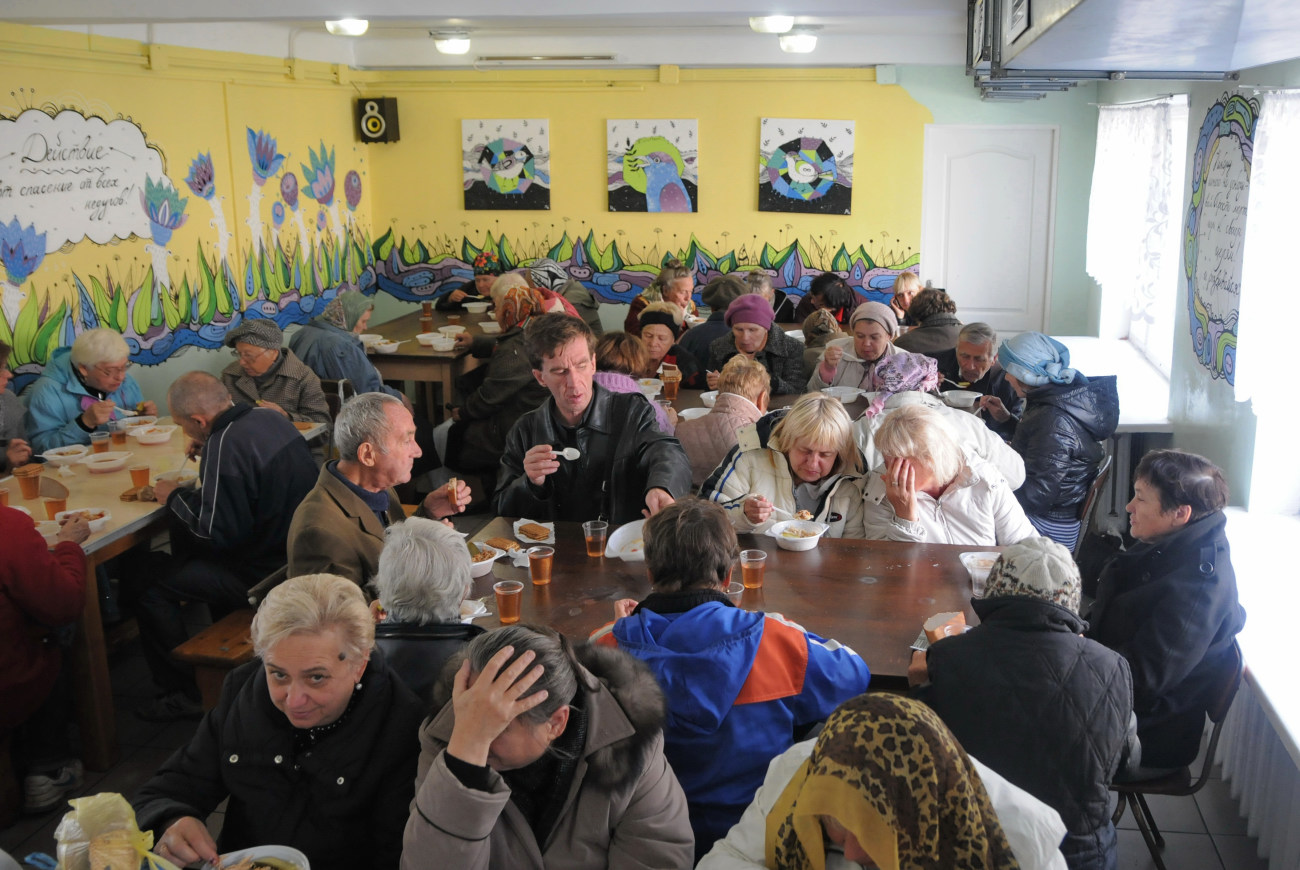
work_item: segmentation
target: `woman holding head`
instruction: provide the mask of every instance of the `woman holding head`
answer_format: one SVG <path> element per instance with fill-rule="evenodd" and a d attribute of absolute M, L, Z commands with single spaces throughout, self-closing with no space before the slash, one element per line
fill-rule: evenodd
<path fill-rule="evenodd" d="M 898 331 L 894 315 L 888 306 L 878 302 L 866 302 L 856 308 L 849 319 L 848 337 L 833 339 L 827 343 L 820 360 L 807 382 L 807 390 L 818 390 L 828 386 L 846 386 L 867 390 L 872 389 L 870 379 L 875 366 L 885 357 L 901 352 L 892 342 Z"/>
<path fill-rule="evenodd" d="M 32 454 L 31 446 L 26 440 L 26 429 L 24 419 L 26 410 L 15 392 L 7 389 L 13 374 L 7 365 L 13 348 L 4 341 L 0 341 L 0 475 L 8 473 L 11 468 L 24 464 L 28 461 Z"/>
<path fill-rule="evenodd" d="M 670 302 L 676 304 L 686 315 L 695 316 L 696 308 L 693 298 L 695 283 L 694 273 L 676 259 L 670 259 L 664 266 L 654 281 L 638 296 L 632 300 L 625 321 L 624 330 L 633 335 L 640 335 L 640 315 L 647 305 L 653 302 Z"/>
<path fill-rule="evenodd" d="M 731 302 L 724 319 L 731 331 L 710 344 L 706 380 L 710 390 L 717 389 L 718 373 L 727 360 L 738 354 L 760 362 L 768 370 L 771 377 L 770 391 L 771 395 L 791 395 L 803 392 L 803 348 L 801 342 L 789 336 L 775 324 L 775 316 L 770 304 L 760 296 L 752 293 L 743 295 Z"/>
<path fill-rule="evenodd" d="M 892 290 L 893 295 L 890 301 L 889 306 L 895 315 L 899 326 L 915 326 L 916 322 L 909 314 L 910 306 L 914 298 L 923 288 L 918 275 L 914 272 L 904 271 L 896 277 Z"/>
<path fill-rule="evenodd" d="M 884 470 L 867 476 L 862 515 L 867 539 L 988 546 L 1012 544 L 1036 534 L 1002 474 L 991 464 L 964 451 L 939 413 L 923 405 L 908 405 L 891 411 L 873 435 L 874 444 L 884 460 Z"/>
<path fill-rule="evenodd" d="M 251 628 L 256 659 L 227 676 L 219 705 L 207 713 L 189 744 L 179 748 L 132 800 L 140 828 L 155 831 L 158 854 L 180 866 L 206 861 L 216 864 L 218 853 L 271 843 L 291 846 L 305 852 L 313 868 L 398 867 L 402 832 L 413 791 L 422 705 L 388 668 L 381 653 L 374 651 L 374 620 L 359 587 L 351 581 L 328 573 L 293 577 L 271 591 L 258 609 Z M 227 799 L 223 828 L 216 842 L 207 831 L 205 818 Z"/>
<path fill-rule="evenodd" d="M 70 444 L 89 444 L 91 431 L 105 431 L 109 421 L 123 419 L 122 409 L 156 416 L 157 408 L 154 402 L 144 400 L 139 386 L 128 372 L 130 347 L 120 333 L 108 328 L 97 328 L 80 333 L 71 346 L 55 350 L 40 376 L 28 392 L 26 427 L 33 451 L 39 453 Z"/>
<path fill-rule="evenodd" d="M 1207 710 L 1226 674 L 1237 665 L 1232 646 L 1245 621 L 1245 610 L 1239 605 L 1223 511 L 1229 494 L 1221 470 L 1204 457 L 1176 450 L 1153 450 L 1142 458 L 1134 474 L 1134 498 L 1127 504 L 1131 532 L 1138 543 L 1112 558 L 1102 571 L 1094 604 L 1088 615 L 1090 637 L 1124 655 L 1132 671 L 1134 700 L 1144 768 L 1182 767 L 1197 756 Z"/>
<path fill-rule="evenodd" d="M 862 505 L 859 477 L 862 459 L 854 442 L 851 421 L 840 401 L 819 392 L 802 395 L 772 429 L 767 446 L 732 452 L 710 477 L 700 495 L 722 504 L 737 532 L 747 532 L 767 527 L 770 522 L 792 519 L 804 511 L 814 520 L 830 525 L 827 537 L 863 538 Z"/>
<path fill-rule="evenodd" d="M 684 312 L 676 304 L 669 302 L 648 303 L 639 316 L 641 327 L 640 337 L 647 353 L 647 363 L 641 377 L 658 378 L 661 366 L 676 366 L 681 372 L 681 388 L 699 388 L 700 368 L 696 358 L 677 343 L 683 331 L 684 323 Z"/>
<path fill-rule="evenodd" d="M 621 652 L 585 647 L 575 651 L 561 635 L 547 628 L 518 625 L 494 630 L 471 641 L 461 662 L 450 662 L 434 692 L 445 704 L 420 729 L 421 752 L 416 794 L 403 840 L 403 868 L 470 867 L 506 870 L 522 867 L 608 867 L 612 870 L 690 868 L 693 860 L 693 842 L 685 797 L 663 754 L 664 700 L 650 671 Z"/>

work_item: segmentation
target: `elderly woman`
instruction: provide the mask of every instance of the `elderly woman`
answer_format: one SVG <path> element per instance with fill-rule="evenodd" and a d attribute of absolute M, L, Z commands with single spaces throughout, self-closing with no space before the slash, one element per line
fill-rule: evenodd
<path fill-rule="evenodd" d="M 1115 376 L 1089 378 L 1069 367 L 1069 351 L 1064 345 L 1041 333 L 1030 332 L 1003 341 L 997 355 L 1006 375 L 1006 381 L 1026 403 L 1021 419 L 1015 423 L 1010 445 L 1025 459 L 1026 482 L 1015 494 L 1037 531 L 1073 550 L 1080 530 L 1079 511 L 1106 451 L 1102 442 L 1114 434 L 1118 423 L 1119 403 Z"/>
<path fill-rule="evenodd" d="M 81 333 L 69 348 L 60 348 L 54 351 L 40 376 L 28 392 L 26 426 L 32 449 L 39 453 L 70 444 L 89 444 L 91 431 L 106 431 L 110 421 L 124 418 L 123 410 L 157 415 L 157 407 L 153 401 L 144 401 L 139 386 L 129 374 L 129 346 L 120 334 L 109 328 L 97 328 Z"/>
<path fill-rule="evenodd" d="M 283 347 L 283 334 L 273 320 L 260 318 L 245 320 L 226 335 L 224 344 L 232 349 L 236 360 L 222 371 L 221 379 L 235 401 L 272 409 L 297 422 L 330 423 L 330 415 L 318 376 L 299 359 L 290 349 Z"/>
<path fill-rule="evenodd" d="M 596 345 L 596 371 L 593 377 L 595 383 L 614 393 L 641 393 L 637 378 L 647 367 L 648 355 L 643 341 L 637 336 L 622 332 L 610 332 L 601 336 Z M 658 429 L 666 434 L 673 434 L 678 419 L 675 411 L 669 406 L 653 402 Z"/>
<path fill-rule="evenodd" d="M 683 332 L 684 322 L 684 311 L 672 302 L 648 303 L 639 316 L 641 326 L 640 337 L 646 349 L 647 363 L 642 376 L 653 378 L 658 376 L 661 366 L 676 366 L 681 372 L 681 388 L 698 388 L 701 380 L 699 363 L 693 355 L 678 344 L 677 340 Z"/>
<path fill-rule="evenodd" d="M 849 416 L 838 399 L 818 393 L 802 395 L 771 431 L 767 447 L 734 451 L 714 473 L 700 494 L 722 504 L 737 531 L 746 532 L 765 529 L 770 522 L 793 519 L 805 512 L 810 518 L 829 525 L 828 537 L 863 538 L 862 503 L 858 476 L 861 470 L 861 457 L 855 445 Z"/>
<path fill-rule="evenodd" d="M 746 294 L 733 301 L 729 306 L 724 319 L 732 332 L 711 342 L 706 377 L 710 391 L 717 388 L 718 373 L 727 360 L 738 354 L 754 359 L 764 365 L 771 377 L 770 395 L 789 395 L 803 392 L 804 383 L 802 343 L 788 335 L 775 325 L 775 316 L 770 304 L 763 298 L 755 294 Z"/>
<path fill-rule="evenodd" d="M 542 404 L 549 393 L 534 377 L 524 346 L 524 331 L 534 316 L 545 313 L 546 302 L 539 291 L 533 288 L 516 272 L 496 278 L 491 287 L 496 322 L 501 326 L 501 334 L 472 336 L 468 331 L 455 335 L 457 348 L 467 348 L 475 358 L 488 360 L 486 366 L 479 366 L 458 378 L 449 420 L 435 429 L 434 438 L 437 451 L 448 468 L 464 471 L 495 472 L 500 463 L 509 430 L 520 416 Z"/>
<path fill-rule="evenodd" d="M 911 327 L 916 325 L 916 320 L 910 316 L 910 306 L 914 298 L 922 289 L 921 281 L 916 273 L 904 271 L 896 277 L 892 290 L 892 295 L 889 306 L 894 314 L 899 325 Z"/>
<path fill-rule="evenodd" d="M 670 259 L 664 266 L 654 281 L 637 297 L 632 300 L 625 320 L 624 331 L 634 335 L 640 335 L 640 326 L 639 315 L 649 303 L 663 301 L 675 303 L 687 314 L 692 316 L 697 312 L 692 298 L 695 284 L 694 273 L 677 259 Z"/>
<path fill-rule="evenodd" d="M 464 302 L 482 301 L 488 298 L 492 285 L 503 272 L 499 258 L 494 251 L 484 250 L 477 254 L 472 264 L 473 275 L 472 279 L 455 288 L 437 300 L 436 309 L 443 311 L 462 311 Z"/>
<path fill-rule="evenodd" d="M 910 352 L 927 354 L 933 356 L 956 347 L 962 323 L 956 316 L 956 304 L 943 289 L 927 288 L 917 294 L 908 308 L 908 317 L 917 325 L 895 339 L 894 343 L 897 347 Z"/>
<path fill-rule="evenodd" d="M 384 548 L 379 558 L 377 575 L 372 582 L 377 597 L 371 605 L 379 621 L 375 630 L 376 645 L 383 651 L 390 667 L 422 701 L 431 697 L 432 686 L 446 661 L 484 629 L 461 622 L 461 602 L 471 591 L 471 559 L 463 537 L 455 530 L 432 520 L 413 517 L 386 529 Z"/>
<path fill-rule="evenodd" d="M 964 634 L 935 641 L 927 652 L 914 652 L 908 679 L 919 686 L 914 695 L 934 709 L 964 747 L 1010 781 L 1036 795 L 1058 811 L 1069 830 L 1061 849 L 1071 870 L 1101 870 L 1116 866 L 1116 833 L 1110 818 L 1115 804 L 1108 787 L 1136 739 L 1132 722 L 1132 683 L 1128 665 L 1119 654 L 1080 634 L 1088 624 L 1079 618 L 1080 576 L 1070 552 L 1048 538 L 1034 537 L 1007 548 L 993 566 L 981 595 L 971 601 L 981 623 Z"/>
<path fill-rule="evenodd" d="M 697 490 L 738 442 L 739 432 L 746 427 L 754 425 L 767 410 L 769 398 L 769 377 L 762 365 L 738 354 L 723 366 L 718 382 L 718 396 L 712 409 L 701 417 L 679 420 L 674 433 L 691 461 L 693 485 Z"/>
<path fill-rule="evenodd" d="M 137 793 L 132 803 L 141 829 L 155 831 L 158 854 L 179 866 L 206 861 L 216 864 L 218 853 L 267 844 L 289 845 L 302 851 L 318 870 L 350 870 L 357 867 L 397 868 L 401 854 L 401 832 L 413 792 L 422 705 L 388 668 L 381 653 L 374 651 L 374 621 L 359 587 L 351 580 L 320 573 L 290 579 L 268 593 L 251 625 L 256 660 L 234 670 L 225 682 L 218 706 L 207 713 L 190 743 L 180 748 Z M 214 842 L 203 820 L 228 799 L 219 841 Z"/>
<path fill-rule="evenodd" d="M 863 520 L 867 539 L 987 546 L 1012 544 L 1036 534 L 1003 475 L 987 462 L 965 453 L 940 415 L 934 410 L 917 404 L 892 410 L 874 434 L 875 445 L 886 463 L 883 472 L 869 474 L 863 494 Z"/>
<path fill-rule="evenodd" d="M 1020 868 L 1024 870 L 1066 870 L 1057 846 L 1065 829 L 1055 811 L 969 756 L 933 711 L 918 701 L 887 693 L 862 694 L 843 703 L 827 720 L 817 739 L 797 744 L 772 761 L 765 780 L 739 822 L 699 863 L 697 870 L 740 870 L 764 867 L 779 870 L 846 870 L 851 867 L 895 867 L 901 870 L 932 868 Z"/>
<path fill-rule="evenodd" d="M 321 379 L 348 379 L 357 393 L 383 392 L 403 400 L 410 410 L 410 402 L 401 391 L 385 385 L 379 373 L 368 357 L 359 336 L 366 331 L 374 308 L 373 300 L 359 292 L 348 291 L 339 293 L 318 315 L 289 338 L 289 349 Z"/>
<path fill-rule="evenodd" d="M 7 387 L 13 376 L 8 364 L 12 348 L 6 342 L 0 340 L 0 475 L 8 474 L 9 470 L 28 461 L 32 453 L 29 443 L 25 440 L 26 430 L 24 419 L 26 410 L 17 395 Z"/>
<path fill-rule="evenodd" d="M 1190 763 L 1197 755 L 1206 712 L 1223 683 L 1226 672 L 1237 666 L 1232 647 L 1245 621 L 1245 610 L 1239 605 L 1223 511 L 1229 491 L 1220 469 L 1203 457 L 1174 450 L 1155 450 L 1144 455 L 1134 474 L 1134 496 L 1127 506 L 1131 532 L 1139 543 L 1114 557 L 1102 571 L 1094 604 L 1088 616 L 1087 636 L 1122 654 L 1132 670 L 1134 699 L 1144 768 L 1177 768 Z"/>
<path fill-rule="evenodd" d="M 584 320 L 595 336 L 600 337 L 604 332 L 599 313 L 599 300 L 586 286 L 576 279 L 571 278 L 565 270 L 554 259 L 542 258 L 533 262 L 523 273 L 530 286 L 556 295 L 564 299 L 572 306 L 574 315 Z"/>
<path fill-rule="evenodd" d="M 435 689 L 435 701 L 444 700 L 441 710 L 421 727 L 418 785 L 402 845 L 404 868 L 466 867 L 507 870 L 523 867 L 605 867 L 611 870 L 691 868 L 693 861 L 693 841 L 684 794 L 663 753 L 664 699 L 650 671 L 621 652 L 587 646 L 576 651 L 554 630 L 518 625 L 495 630 L 472 640 L 462 664 L 451 674 L 452 663 Z"/>
<path fill-rule="evenodd" d="M 807 381 L 807 390 L 817 390 L 829 386 L 846 386 L 869 390 L 871 373 L 884 357 L 901 352 L 891 341 L 897 334 L 897 323 L 889 306 L 876 302 L 866 302 L 856 308 L 849 319 L 849 337 L 829 340 L 818 364 Z"/>
<path fill-rule="evenodd" d="M 801 322 L 816 310 L 823 310 L 830 312 L 838 324 L 845 324 L 858 303 L 857 294 L 843 278 L 832 272 L 825 272 L 813 279 L 806 293 L 795 308 L 793 321 Z"/>

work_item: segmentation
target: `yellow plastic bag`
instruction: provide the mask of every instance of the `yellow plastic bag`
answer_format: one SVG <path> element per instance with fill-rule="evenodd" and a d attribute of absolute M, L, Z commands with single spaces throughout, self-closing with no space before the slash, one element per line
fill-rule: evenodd
<path fill-rule="evenodd" d="M 140 831 L 130 804 L 122 795 L 115 793 L 102 793 L 70 800 L 73 810 L 65 814 L 55 832 L 59 870 L 139 870 L 142 860 L 148 868 L 160 870 L 178 870 L 175 865 L 149 851 L 153 844 L 153 833 Z"/>

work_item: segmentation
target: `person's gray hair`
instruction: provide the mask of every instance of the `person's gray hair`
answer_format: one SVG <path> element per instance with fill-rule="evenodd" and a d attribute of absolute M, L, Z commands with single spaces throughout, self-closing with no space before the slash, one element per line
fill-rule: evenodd
<path fill-rule="evenodd" d="M 903 406 L 889 413 L 872 436 L 876 449 L 884 456 L 890 458 L 911 458 L 926 465 L 933 475 L 936 483 L 947 485 L 957 477 L 965 466 L 965 453 L 946 422 L 936 410 L 921 404 Z"/>
<path fill-rule="evenodd" d="M 368 442 L 374 445 L 380 452 L 384 452 L 390 429 L 389 420 L 385 408 L 390 403 L 403 406 L 400 400 L 386 393 L 370 392 L 356 395 L 343 404 L 334 422 L 334 443 L 342 461 L 356 461 L 360 445 Z"/>
<path fill-rule="evenodd" d="M 471 591 L 471 559 L 463 538 L 459 533 L 434 520 L 413 517 L 389 527 L 385 534 L 385 543 L 379 558 L 377 573 L 371 585 L 392 622 L 422 625 L 459 622 L 461 602 Z"/>
<path fill-rule="evenodd" d="M 958 341 L 974 344 L 988 344 L 995 349 L 998 345 L 998 338 L 996 330 L 989 324 L 982 322 L 972 322 L 963 326 L 958 335 Z"/>
<path fill-rule="evenodd" d="M 82 332 L 73 342 L 70 353 L 70 361 L 78 366 L 91 367 L 105 363 L 128 359 L 130 351 L 129 346 L 121 334 L 111 328 L 101 327 Z"/>
<path fill-rule="evenodd" d="M 251 635 L 255 655 L 262 659 L 283 639 L 297 634 L 318 635 L 333 629 L 339 638 L 341 656 L 353 662 L 367 660 L 374 645 L 374 620 L 360 587 L 349 579 L 334 574 L 311 574 L 288 579 L 270 591 L 259 607 L 251 625 Z"/>
<path fill-rule="evenodd" d="M 232 405 L 233 400 L 228 390 L 221 380 L 207 372 L 193 371 L 182 375 L 173 382 L 168 391 L 167 398 L 168 407 L 173 417 L 189 417 L 197 414 L 210 415 L 218 414 Z"/>
<path fill-rule="evenodd" d="M 764 271 L 755 269 L 745 273 L 743 279 L 746 292 L 761 295 L 772 303 L 775 291 L 771 276 Z"/>
<path fill-rule="evenodd" d="M 521 676 L 529 674 L 537 664 L 543 667 L 543 674 L 525 690 L 520 699 L 528 697 L 542 690 L 547 692 L 546 700 L 518 716 L 530 724 L 544 723 L 556 710 L 571 703 L 576 695 L 580 677 L 580 667 L 567 640 L 555 630 L 548 627 L 519 624 L 492 630 L 475 638 L 466 646 L 465 655 L 475 675 L 482 673 L 490 659 L 502 649 L 508 646 L 513 648 L 510 658 L 499 670 L 504 671 L 525 651 L 535 652 L 534 660 Z"/>

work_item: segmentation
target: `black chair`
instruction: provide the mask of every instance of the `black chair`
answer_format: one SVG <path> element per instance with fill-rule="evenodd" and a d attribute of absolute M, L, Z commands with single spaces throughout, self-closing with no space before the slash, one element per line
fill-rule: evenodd
<path fill-rule="evenodd" d="M 1157 827 L 1145 797 L 1149 795 L 1191 796 L 1201 789 L 1207 780 L 1214 760 L 1224 721 L 1239 688 L 1243 669 L 1243 660 L 1239 645 L 1233 643 L 1233 667 L 1225 671 L 1224 679 L 1208 711 L 1213 726 L 1199 774 L 1193 782 L 1190 765 L 1157 778 L 1111 783 L 1111 790 L 1118 794 L 1119 802 L 1111 822 L 1118 822 L 1123 815 L 1126 805 L 1130 808 L 1158 870 L 1167 870 L 1160 853 L 1166 842 Z"/>
<path fill-rule="evenodd" d="M 1105 484 L 1108 479 L 1113 459 L 1111 455 L 1105 455 L 1099 465 L 1093 481 L 1090 485 L 1085 499 L 1080 508 L 1078 518 L 1080 522 L 1079 532 L 1072 553 L 1077 563 L 1084 542 L 1091 527 L 1095 505 Z"/>

